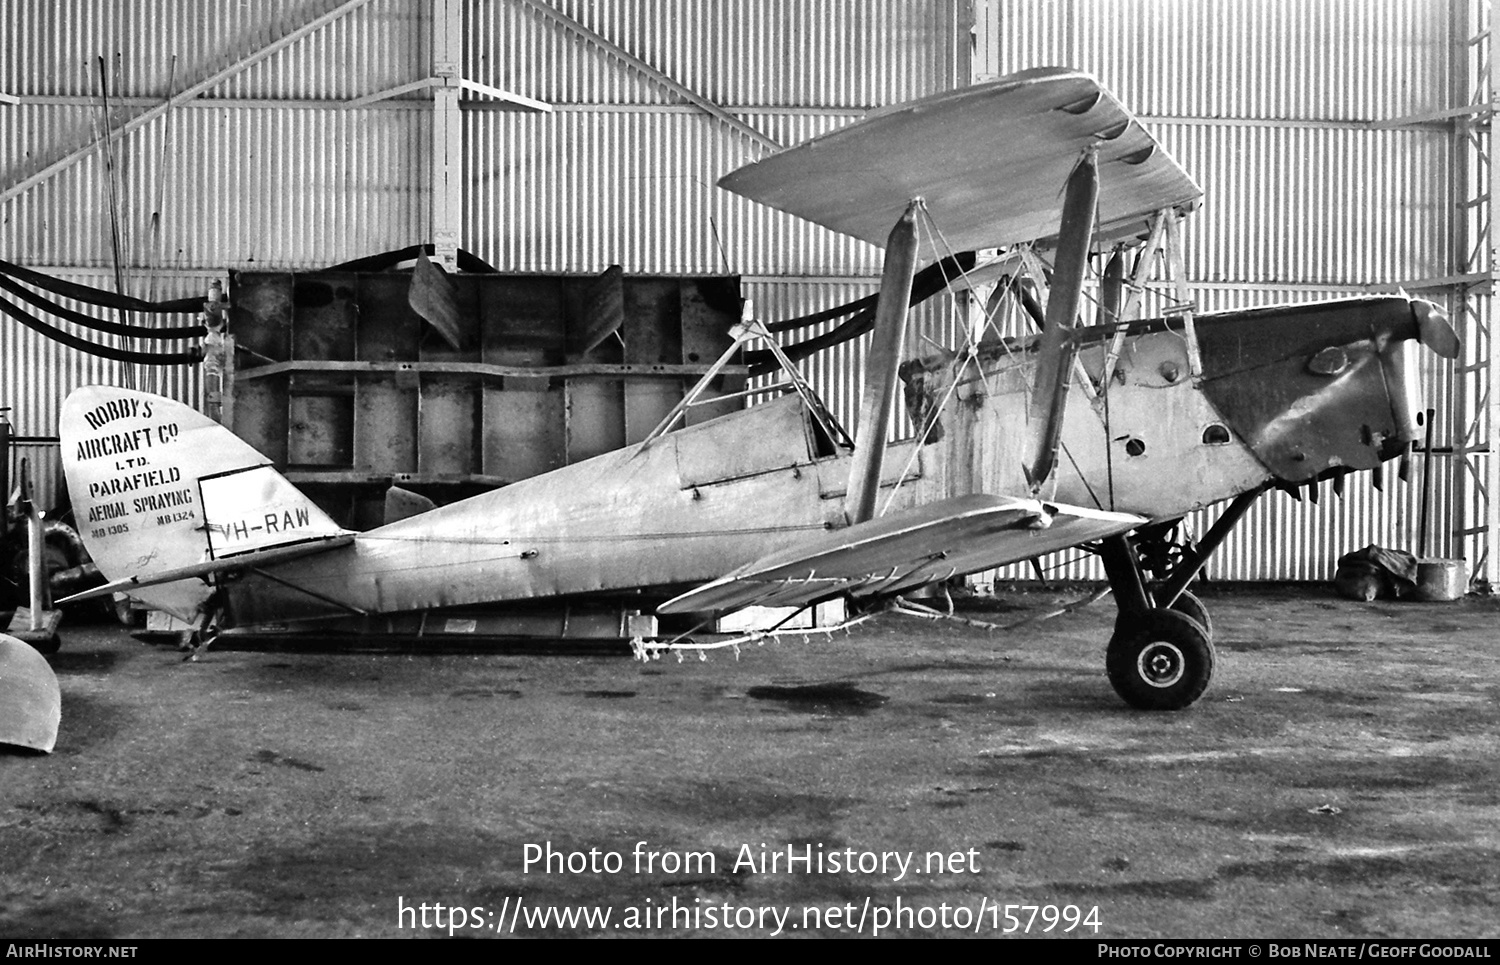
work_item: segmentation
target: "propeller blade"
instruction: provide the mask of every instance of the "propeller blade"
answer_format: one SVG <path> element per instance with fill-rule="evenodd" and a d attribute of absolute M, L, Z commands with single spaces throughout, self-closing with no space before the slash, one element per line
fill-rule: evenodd
<path fill-rule="evenodd" d="M 1444 359 L 1456 359 L 1460 353 L 1461 343 L 1445 313 L 1433 303 L 1419 299 L 1412 301 L 1412 309 L 1418 325 L 1419 342 Z"/>

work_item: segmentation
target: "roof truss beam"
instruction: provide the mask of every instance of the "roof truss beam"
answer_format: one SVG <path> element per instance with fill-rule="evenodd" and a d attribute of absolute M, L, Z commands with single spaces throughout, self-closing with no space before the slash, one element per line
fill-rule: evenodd
<path fill-rule="evenodd" d="M 542 0 L 516 0 L 566 30 L 593 44 L 644 74 L 649 78 L 667 88 L 733 129 L 767 148 L 779 151 L 784 146 L 753 126 L 735 116 L 716 103 L 692 90 L 665 72 L 643 60 Z"/>
<path fill-rule="evenodd" d="M 194 99 L 241 72 L 354 10 L 367 4 L 371 0 L 346 0 L 328 9 L 328 0 L 324 0 L 314 6 L 325 10 L 320 14 L 314 14 L 267 44 L 253 48 L 233 58 L 227 65 L 211 72 L 161 103 L 134 116 L 108 132 L 109 140 L 118 139 L 148 124 L 174 107 Z M 61 154 L 31 175 L 0 192 L 0 203 L 7 202 L 82 160 L 96 150 L 96 144 L 91 140 Z"/>

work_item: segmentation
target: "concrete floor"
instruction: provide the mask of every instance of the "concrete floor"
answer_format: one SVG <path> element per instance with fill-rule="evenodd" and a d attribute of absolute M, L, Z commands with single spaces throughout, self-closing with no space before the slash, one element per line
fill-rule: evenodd
<path fill-rule="evenodd" d="M 1353 604 L 1311 587 L 1207 590 L 1221 662 L 1213 687 L 1194 709 L 1173 715 L 1132 712 L 1114 696 L 1103 674 L 1102 647 L 1114 614 L 1110 601 L 1006 635 L 888 615 L 845 636 L 644 665 L 621 657 L 212 652 L 195 664 L 108 627 L 64 627 L 63 651 L 53 658 L 65 700 L 61 736 L 53 756 L 0 755 L 0 936 L 85 938 L 447 935 L 540 934 L 774 934 L 843 934 L 1003 933 L 1006 905 L 1042 905 L 1029 927 L 1085 937 L 1493 937 L 1500 914 L 1500 645 L 1497 601 Z M 790 847 L 829 859 L 890 853 L 885 870 L 767 869 L 760 860 Z M 612 914 L 609 924 L 531 920 L 578 906 Z M 549 843 L 575 870 L 524 863 Z M 1033 592 L 1008 602 L 1042 608 L 1062 597 Z M 1007 622 L 1020 613 L 992 611 L 976 615 Z M 915 860 L 901 880 L 893 859 Z"/>

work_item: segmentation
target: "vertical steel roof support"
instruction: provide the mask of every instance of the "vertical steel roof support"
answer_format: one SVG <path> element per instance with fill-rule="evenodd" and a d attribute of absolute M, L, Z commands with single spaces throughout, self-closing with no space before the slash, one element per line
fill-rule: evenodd
<path fill-rule="evenodd" d="M 449 273 L 456 272 L 464 214 L 464 144 L 461 96 L 464 91 L 479 94 L 529 111 L 552 112 L 550 104 L 466 79 L 462 75 L 463 39 L 463 0 L 430 0 L 429 13 L 431 34 L 430 71 L 426 78 L 365 94 L 347 101 L 349 107 L 361 107 L 410 93 L 432 89 L 433 111 L 430 151 L 430 234 L 434 250 L 433 261 Z"/>
<path fill-rule="evenodd" d="M 1493 592 L 1500 584 L 1500 483 L 1500 457 L 1495 452 L 1500 415 L 1500 322 L 1493 293 L 1497 259 L 1494 219 L 1500 208 L 1496 203 L 1500 172 L 1491 161 L 1494 142 L 1492 114 L 1497 84 L 1488 66 L 1495 63 L 1496 41 L 1491 30 L 1492 8 L 1491 0 L 1451 0 L 1450 12 L 1449 104 L 1458 105 L 1444 114 L 1450 126 L 1452 204 L 1450 238 L 1450 269 L 1456 277 L 1481 275 L 1481 281 L 1465 280 L 1450 289 L 1450 311 L 1464 344 L 1453 374 L 1451 411 L 1445 414 L 1452 455 L 1449 476 L 1449 528 L 1436 550 L 1441 555 L 1468 557 L 1474 567 L 1472 575 L 1475 585 Z"/>
<path fill-rule="evenodd" d="M 782 150 L 783 145 L 714 102 L 681 83 L 664 71 L 654 66 L 559 10 L 544 0 L 518 0 L 526 7 L 625 63 L 688 101 L 714 118 L 772 151 Z"/>
<path fill-rule="evenodd" d="M 1487 285 L 1484 299 L 1480 302 L 1487 316 L 1486 356 L 1484 363 L 1488 450 L 1484 459 L 1484 490 L 1485 564 L 1479 576 L 1492 591 L 1500 584 L 1500 454 L 1495 451 L 1500 442 L 1497 431 L 1500 427 L 1500 341 L 1495 337 L 1500 330 L 1500 302 L 1495 293 L 1496 267 L 1500 252 L 1494 227 L 1500 211 L 1500 166 L 1495 163 L 1496 140 L 1494 108 L 1500 100 L 1500 81 L 1496 75 L 1496 66 L 1500 64 L 1500 41 L 1497 41 L 1492 2 L 1483 3 L 1481 22 L 1486 38 L 1485 88 L 1482 93 L 1491 108 L 1488 127 L 1488 172 L 1487 199 L 1483 221 L 1487 235 Z"/>
<path fill-rule="evenodd" d="M 432 90 L 434 98 L 431 153 L 431 232 L 434 248 L 433 260 L 449 273 L 457 272 L 457 259 L 463 215 L 464 181 L 462 120 L 459 103 L 462 48 L 462 11 L 459 0 L 431 0 L 432 75 L 444 82 Z"/>
<path fill-rule="evenodd" d="M 1455 443 L 1455 458 L 1464 460 L 1450 478 L 1449 527 L 1462 543 L 1468 535 L 1479 536 L 1478 528 L 1465 533 L 1468 507 L 1463 496 L 1467 474 L 1475 470 L 1473 448 L 1478 427 L 1463 416 L 1467 402 L 1466 359 L 1479 356 L 1475 340 L 1483 325 L 1473 310 L 1477 307 L 1467 285 L 1459 284 L 1452 289 L 1448 308 L 1457 332 L 1465 342 L 1455 366 L 1451 416 L 1454 435 L 1466 428 L 1470 430 L 1461 447 Z M 1457 274 L 1475 269 L 1471 253 L 1470 224 L 1483 218 L 1477 209 L 1465 207 L 1465 200 L 1471 196 L 1471 125 L 1466 114 L 1453 117 L 1449 130 L 1450 164 L 1449 241 L 1448 270 Z M 1469 60 L 1471 0 L 1449 0 L 1449 89 L 1445 102 L 1459 105 L 1471 101 Z M 1487 547 L 1489 539 L 1475 539 L 1469 545 Z M 1423 463 L 1423 475 L 1431 470 L 1431 455 Z"/>

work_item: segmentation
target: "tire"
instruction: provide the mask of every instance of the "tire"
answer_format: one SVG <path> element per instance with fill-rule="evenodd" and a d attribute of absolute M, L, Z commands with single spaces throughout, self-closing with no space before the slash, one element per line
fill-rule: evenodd
<path fill-rule="evenodd" d="M 1211 617 L 1206 607 L 1198 596 L 1184 589 L 1169 609 L 1189 617 L 1197 622 L 1204 630 L 1211 642 L 1214 635 Z"/>
<path fill-rule="evenodd" d="M 1119 627 L 1108 645 L 1106 663 L 1108 677 L 1116 692 L 1132 707 L 1143 710 L 1180 710 L 1192 705 L 1207 689 L 1213 672 L 1214 652 L 1208 633 L 1197 621 L 1174 609 L 1151 609 Z"/>

